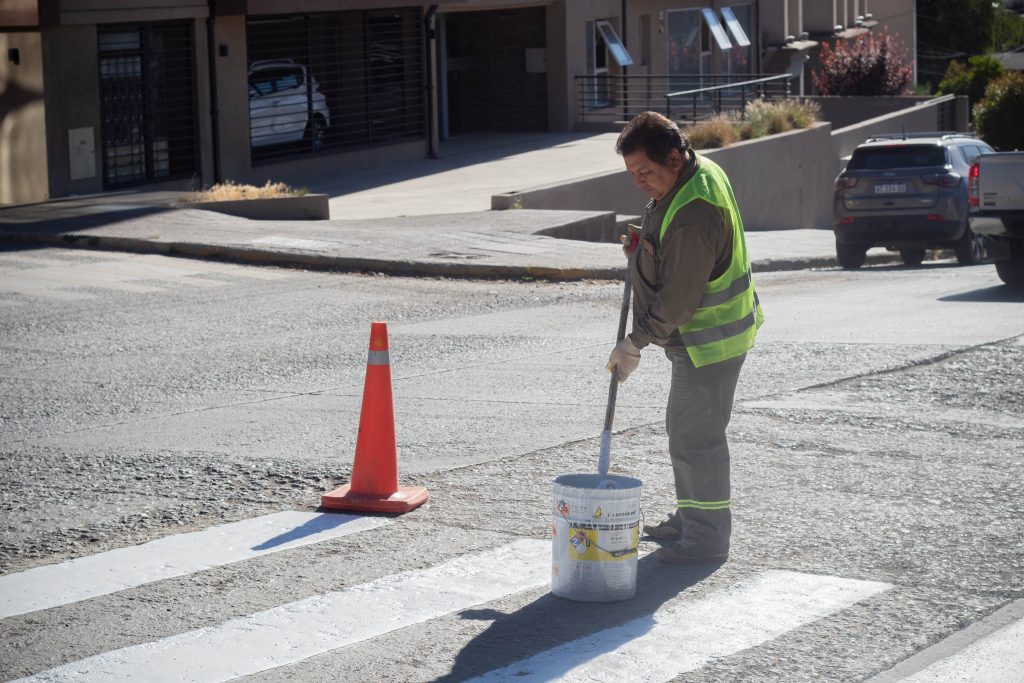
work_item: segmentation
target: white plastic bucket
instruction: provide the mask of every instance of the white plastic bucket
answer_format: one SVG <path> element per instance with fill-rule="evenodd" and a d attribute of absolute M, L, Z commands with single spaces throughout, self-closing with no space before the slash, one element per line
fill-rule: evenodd
<path fill-rule="evenodd" d="M 568 474 L 555 478 L 553 490 L 552 593 L 558 597 L 587 602 L 612 602 L 631 598 L 635 596 L 639 537 L 641 480 L 610 474 L 606 479 L 611 485 L 607 488 L 597 488 L 602 481 L 598 474 Z"/>

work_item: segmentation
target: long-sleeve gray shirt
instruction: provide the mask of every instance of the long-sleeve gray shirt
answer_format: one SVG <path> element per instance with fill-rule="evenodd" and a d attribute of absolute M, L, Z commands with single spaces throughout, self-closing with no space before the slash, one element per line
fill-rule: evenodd
<path fill-rule="evenodd" d="M 682 347 L 683 343 L 678 328 L 690 319 L 697 309 L 707 282 L 721 276 L 728 268 L 732 255 L 732 225 L 727 213 L 702 199 L 697 199 L 687 204 L 676 213 L 661 240 L 660 235 L 662 222 L 671 202 L 681 187 L 693 177 L 699 167 L 700 157 L 688 149 L 688 161 L 681 171 L 678 182 L 661 201 L 651 199 L 646 208 L 632 277 L 633 301 L 633 323 L 630 339 L 640 349 L 652 343 L 656 345 Z"/>

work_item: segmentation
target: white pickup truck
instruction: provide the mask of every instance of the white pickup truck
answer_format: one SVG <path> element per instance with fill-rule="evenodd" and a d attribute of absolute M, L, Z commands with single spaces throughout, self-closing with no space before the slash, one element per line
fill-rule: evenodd
<path fill-rule="evenodd" d="M 1024 152 L 1007 152 L 979 155 L 970 168 L 968 187 L 970 210 L 970 227 L 976 233 L 985 236 L 989 255 L 994 259 L 998 275 L 1004 283 L 1017 287 L 1024 287 Z"/>

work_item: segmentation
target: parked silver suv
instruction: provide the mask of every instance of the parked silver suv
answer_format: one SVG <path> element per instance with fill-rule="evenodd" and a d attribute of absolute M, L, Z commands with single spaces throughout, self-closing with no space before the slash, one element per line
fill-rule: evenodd
<path fill-rule="evenodd" d="M 256 61 L 250 64 L 248 75 L 250 115 L 251 147 L 256 147 L 307 140 L 314 150 L 321 149 L 330 118 L 325 96 L 320 92 L 316 79 L 309 75 L 306 67 L 289 59 Z"/>
<path fill-rule="evenodd" d="M 868 248 L 879 246 L 898 251 L 906 265 L 920 265 L 928 248 L 953 248 L 960 264 L 977 264 L 984 256 L 983 241 L 970 230 L 967 181 L 971 164 L 978 155 L 994 151 L 987 144 L 970 135 L 953 133 L 912 133 L 874 136 L 856 148 L 845 169 L 835 180 L 833 209 L 837 259 L 843 268 L 854 269 L 863 265 Z"/>

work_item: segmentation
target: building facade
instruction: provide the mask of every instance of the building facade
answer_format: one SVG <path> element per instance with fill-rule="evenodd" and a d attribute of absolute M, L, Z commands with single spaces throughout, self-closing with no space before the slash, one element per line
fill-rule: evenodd
<path fill-rule="evenodd" d="M 511 131 L 563 132 L 582 129 L 581 113 L 621 105 L 611 83 L 637 91 L 642 83 L 677 89 L 771 72 L 802 73 L 820 40 L 885 22 L 882 6 L 897 31 L 913 33 L 913 0 L 857 0 L 462 0 L 438 4 L 405 0 L 0 0 L 0 204 L 30 203 L 60 197 L 135 189 L 199 189 L 223 180 L 250 183 L 354 172 L 372 166 L 435 155 L 442 140 L 468 132 Z"/>

